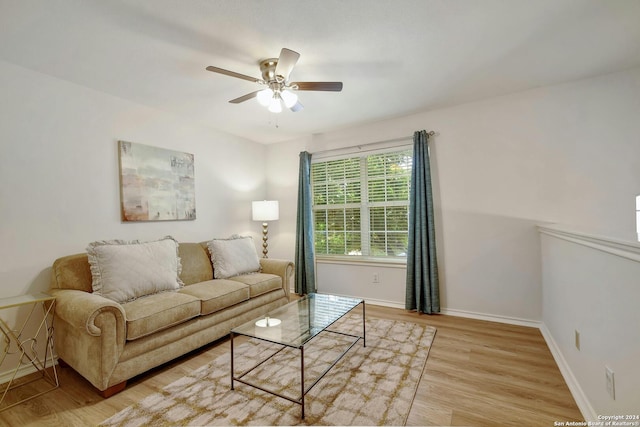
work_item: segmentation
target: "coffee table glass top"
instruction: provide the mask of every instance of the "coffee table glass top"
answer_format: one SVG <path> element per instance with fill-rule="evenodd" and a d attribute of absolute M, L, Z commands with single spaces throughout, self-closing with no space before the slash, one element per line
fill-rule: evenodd
<path fill-rule="evenodd" d="M 232 333 L 261 339 L 292 347 L 301 347 L 347 313 L 364 301 L 360 299 L 312 293 L 270 312 L 265 316 L 258 318 L 232 329 Z"/>

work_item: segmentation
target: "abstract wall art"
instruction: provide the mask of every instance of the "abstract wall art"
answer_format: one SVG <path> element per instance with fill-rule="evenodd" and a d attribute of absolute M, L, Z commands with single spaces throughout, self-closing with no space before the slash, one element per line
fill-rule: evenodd
<path fill-rule="evenodd" d="M 194 154 L 185 153 L 131 142 L 118 141 L 119 152 L 121 213 L 123 222 L 138 221 L 153 221 L 194 220 L 196 216 L 194 172 Z"/>

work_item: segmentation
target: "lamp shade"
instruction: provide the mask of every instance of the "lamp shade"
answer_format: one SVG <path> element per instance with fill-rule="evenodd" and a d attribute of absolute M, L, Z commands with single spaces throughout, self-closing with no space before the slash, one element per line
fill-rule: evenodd
<path fill-rule="evenodd" d="M 255 221 L 271 221 L 279 219 L 279 201 L 269 201 L 266 200 L 262 201 L 252 201 L 252 219 Z"/>

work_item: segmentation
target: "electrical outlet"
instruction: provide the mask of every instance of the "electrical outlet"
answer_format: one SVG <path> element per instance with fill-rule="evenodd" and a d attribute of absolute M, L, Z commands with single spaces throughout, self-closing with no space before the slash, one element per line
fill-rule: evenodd
<path fill-rule="evenodd" d="M 379 278 L 379 273 L 375 272 L 377 273 L 373 273 L 373 283 L 380 283 Z"/>
<path fill-rule="evenodd" d="M 615 400 L 615 391 L 614 372 L 609 367 L 605 366 L 606 382 L 607 391 L 613 400 Z"/>
<path fill-rule="evenodd" d="M 580 349 L 580 332 L 577 330 L 575 330 L 575 346 L 579 351 Z"/>

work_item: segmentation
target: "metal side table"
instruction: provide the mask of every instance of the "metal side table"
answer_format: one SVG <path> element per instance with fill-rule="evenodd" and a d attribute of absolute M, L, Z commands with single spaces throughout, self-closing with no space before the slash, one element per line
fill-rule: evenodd
<path fill-rule="evenodd" d="M 26 401 L 58 388 L 59 384 L 53 353 L 53 317 L 55 302 L 55 297 L 44 293 L 37 293 L 5 298 L 0 298 L 0 312 L 10 308 L 23 307 L 29 308 L 29 313 L 21 326 L 10 327 L 0 315 L 0 338 L 3 342 L 3 348 L 0 354 L 0 373 L 7 354 L 16 354 L 18 359 L 15 365 L 9 373 L 10 377 L 9 381 L 2 385 L 4 389 L 0 391 L 0 412 Z M 44 378 L 52 387 L 8 405 L 2 406 L 8 391 L 36 381 Z M 40 375 L 24 383 L 14 384 L 17 375 L 21 368 L 31 365 Z M 35 322 L 39 321 L 37 329 L 32 336 L 24 336 L 27 334 L 26 327 L 32 317 Z M 44 357 L 40 357 L 38 353 L 38 339 L 44 339 L 45 349 Z M 41 319 L 37 318 L 38 308 L 41 308 Z"/>

